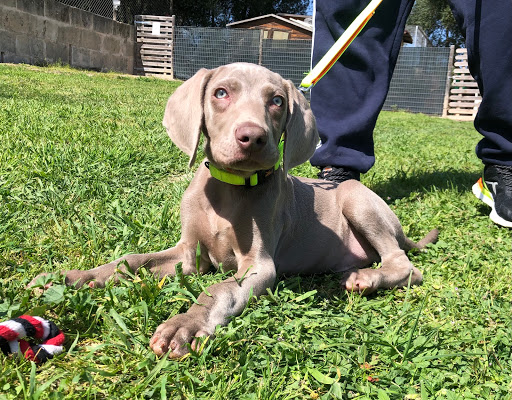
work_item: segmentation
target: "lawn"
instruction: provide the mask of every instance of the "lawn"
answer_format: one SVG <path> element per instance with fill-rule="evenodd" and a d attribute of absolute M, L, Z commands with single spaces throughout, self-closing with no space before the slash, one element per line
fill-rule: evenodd
<path fill-rule="evenodd" d="M 425 274 L 422 287 L 381 291 L 368 298 L 343 292 L 335 275 L 282 279 L 268 295 L 253 300 L 243 313 L 205 342 L 203 350 L 178 361 L 157 358 L 148 348 L 148 340 L 159 323 L 187 309 L 201 288 L 224 279 L 220 273 L 158 281 L 146 272 L 102 289 L 69 289 L 58 282 L 42 294 L 24 287 L 38 272 L 91 268 L 130 252 L 147 252 L 168 248 L 179 240 L 179 201 L 194 172 L 187 168 L 187 159 L 169 140 L 161 123 L 166 100 L 179 83 L 161 80 L 77 71 L 60 67 L 41 68 L 0 64 L 0 322 L 24 314 L 40 315 L 55 322 L 66 334 L 65 351 L 43 365 L 0 354 L 0 399 L 32 399 L 179 399 L 512 399 L 512 293 L 511 230 L 496 227 L 488 218 L 489 208 L 475 199 L 470 190 L 482 170 L 473 150 L 479 138 L 471 124 L 403 112 L 382 113 L 375 134 L 377 163 L 362 181 L 381 196 L 398 215 L 408 235 L 417 240 L 434 227 L 440 228 L 440 240 L 425 253 L 411 254 L 411 261 Z M 292 173 L 313 177 L 316 170 L 305 164 Z"/>

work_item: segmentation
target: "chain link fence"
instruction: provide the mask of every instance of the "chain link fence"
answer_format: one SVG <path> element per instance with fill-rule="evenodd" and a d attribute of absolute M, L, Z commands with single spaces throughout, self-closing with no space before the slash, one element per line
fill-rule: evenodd
<path fill-rule="evenodd" d="M 143 13 L 149 2 L 141 0 L 57 0 L 61 3 L 90 12 L 94 14 L 98 15 L 121 22 L 131 24 L 134 22 L 134 15 Z M 168 5 L 158 3 L 157 9 L 169 9 Z M 155 8 L 154 3 L 152 8 Z"/>
<path fill-rule="evenodd" d="M 112 19 L 116 19 L 114 17 L 116 10 L 120 5 L 112 0 L 57 0 L 64 4 L 90 12 L 97 15 Z M 116 2 L 119 3 L 119 1 Z"/>

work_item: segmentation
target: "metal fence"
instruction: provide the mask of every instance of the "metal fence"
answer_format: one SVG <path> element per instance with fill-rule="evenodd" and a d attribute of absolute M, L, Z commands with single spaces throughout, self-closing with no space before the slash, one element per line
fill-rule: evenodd
<path fill-rule="evenodd" d="M 409 111 L 441 116 L 443 112 L 444 101 L 447 94 L 447 83 L 452 65 L 450 58 L 450 48 L 426 47 L 403 47 L 400 53 L 383 109 L 388 110 L 400 109 Z"/>
<path fill-rule="evenodd" d="M 189 78 L 201 68 L 211 69 L 226 64 L 236 62 L 243 62 L 258 63 L 259 59 L 259 50 L 260 35 L 258 30 L 246 30 L 219 28 L 183 27 L 177 27 L 175 32 L 174 55 L 174 70 L 175 78 L 184 80 Z"/>
<path fill-rule="evenodd" d="M 280 40 L 264 39 L 259 30 L 214 28 L 182 27 L 176 27 L 174 50 L 174 73 L 176 79 L 188 79 L 201 68 L 214 68 L 226 64 L 236 62 L 246 62 L 258 64 L 264 66 L 297 84 L 301 81 L 305 72 L 309 71 L 310 65 L 311 40 Z"/>
<path fill-rule="evenodd" d="M 269 39 L 263 41 L 263 55 L 261 64 L 271 70 L 278 73 L 285 78 L 293 81 L 296 86 L 298 86 L 306 74 L 310 71 L 311 57 L 311 50 L 312 40 L 275 40 Z"/>
<path fill-rule="evenodd" d="M 113 19 L 115 11 L 119 4 L 114 4 L 113 0 L 58 0 L 58 1 L 67 5 L 77 8 L 108 18 Z"/>
<path fill-rule="evenodd" d="M 134 0 L 58 0 L 58 1 L 67 5 L 87 11 L 92 13 L 98 15 L 121 22 L 132 24 L 134 15 L 141 12 L 140 9 L 141 8 L 140 1 Z"/>
<path fill-rule="evenodd" d="M 184 80 L 190 78 L 199 68 L 213 68 L 228 63 L 244 61 L 262 65 L 299 85 L 304 75 L 310 70 L 311 40 L 281 40 L 263 39 L 258 30 L 214 28 L 177 27 L 174 48 L 175 53 L 174 64 L 175 78 Z M 450 48 L 423 48 L 403 47 L 399 56 L 386 101 L 383 110 L 404 110 L 442 116 L 443 108 L 450 68 L 451 69 Z"/>

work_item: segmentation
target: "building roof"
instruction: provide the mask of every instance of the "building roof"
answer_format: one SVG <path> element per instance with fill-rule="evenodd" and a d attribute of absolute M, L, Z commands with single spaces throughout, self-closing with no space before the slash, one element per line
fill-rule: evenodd
<path fill-rule="evenodd" d="M 229 23 L 225 26 L 234 28 L 250 23 L 256 23 L 254 24 L 262 23 L 266 20 L 271 20 L 290 25 L 307 32 L 312 33 L 313 31 L 312 16 L 305 15 L 279 13 L 277 14 L 268 14 L 256 17 Z M 422 45 L 427 47 L 429 42 L 427 36 L 420 27 L 414 26 L 407 26 L 404 32 L 403 37 L 404 44 L 405 43 L 421 46 L 421 44 L 415 44 L 418 40 L 418 29 L 420 32 L 421 39 L 426 38 L 426 43 Z M 413 38 L 412 32 L 416 33 Z"/>
<path fill-rule="evenodd" d="M 256 17 L 239 21 L 233 22 L 226 25 L 228 27 L 236 27 L 243 24 L 260 21 L 267 19 L 273 19 L 283 23 L 290 24 L 298 28 L 311 32 L 313 31 L 311 16 L 307 16 L 291 14 L 267 14 L 265 15 Z"/>

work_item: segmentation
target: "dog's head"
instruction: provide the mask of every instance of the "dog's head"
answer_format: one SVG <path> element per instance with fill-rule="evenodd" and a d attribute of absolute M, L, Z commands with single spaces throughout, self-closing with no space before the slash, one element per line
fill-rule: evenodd
<path fill-rule="evenodd" d="M 284 132 L 285 144 L 283 161 L 285 171 L 306 161 L 314 152 L 318 139 L 315 121 L 308 103 L 302 94 L 296 89 L 291 81 L 284 80 L 281 76 L 257 65 L 245 63 L 234 63 L 211 70 L 202 69 L 178 88 L 169 99 L 166 107 L 163 123 L 172 141 L 190 157 L 190 166 L 194 163 L 201 132 L 206 136 L 205 152 L 209 160 L 221 168 L 230 170 L 242 176 L 247 177 L 256 171 L 269 169 L 276 164 L 279 158 L 278 142 Z"/>

